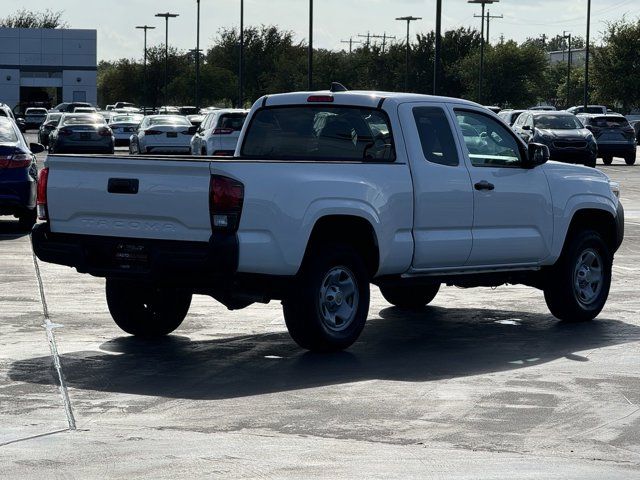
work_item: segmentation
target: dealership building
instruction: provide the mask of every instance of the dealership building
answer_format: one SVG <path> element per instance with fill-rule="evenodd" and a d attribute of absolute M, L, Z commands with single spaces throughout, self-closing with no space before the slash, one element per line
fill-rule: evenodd
<path fill-rule="evenodd" d="M 8 105 L 12 108 L 19 104 L 27 105 L 36 102 L 50 103 L 54 107 L 57 103 L 77 101 L 88 102 L 95 105 L 97 101 L 97 35 L 96 30 L 72 29 L 46 29 L 0 28 L 0 102 Z"/>

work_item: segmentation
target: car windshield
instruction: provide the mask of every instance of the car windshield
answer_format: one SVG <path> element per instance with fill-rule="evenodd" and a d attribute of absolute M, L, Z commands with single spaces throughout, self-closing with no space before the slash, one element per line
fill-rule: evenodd
<path fill-rule="evenodd" d="M 14 143 L 18 142 L 18 138 L 14 128 L 12 122 L 3 118 L 0 121 L 0 143 Z"/>
<path fill-rule="evenodd" d="M 111 117 L 111 123 L 125 122 L 130 123 L 140 123 L 143 117 L 142 115 L 118 115 Z"/>
<path fill-rule="evenodd" d="M 625 127 L 629 126 L 629 122 L 625 118 L 621 117 L 596 117 L 591 120 L 591 125 L 602 128 L 618 128 Z"/>
<path fill-rule="evenodd" d="M 42 114 L 46 115 L 47 114 L 47 110 L 43 108 L 28 108 L 25 113 L 25 114 L 44 115 Z"/>
<path fill-rule="evenodd" d="M 185 117 L 179 116 L 173 116 L 168 115 L 164 116 L 160 116 L 154 117 L 149 119 L 149 125 L 153 126 L 164 125 L 172 125 L 187 126 L 191 126 L 191 124 Z"/>
<path fill-rule="evenodd" d="M 106 123 L 103 117 L 99 115 L 75 115 L 73 116 L 68 116 L 64 117 L 63 121 L 63 125 L 76 125 L 99 124 L 106 124 Z"/>
<path fill-rule="evenodd" d="M 572 115 L 567 115 L 547 114 L 545 115 L 540 115 L 534 116 L 534 123 L 536 127 L 540 129 L 563 130 L 583 129 L 583 126 L 577 118 Z"/>

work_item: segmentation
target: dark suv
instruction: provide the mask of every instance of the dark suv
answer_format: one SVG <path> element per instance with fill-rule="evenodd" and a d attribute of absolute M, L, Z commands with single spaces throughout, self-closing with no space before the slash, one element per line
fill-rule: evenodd
<path fill-rule="evenodd" d="M 22 229 L 29 230 L 36 221 L 36 197 L 37 175 L 36 158 L 34 154 L 44 151 L 44 147 L 40 144 L 27 145 L 15 122 L 11 119 L 6 117 L 0 117 L 0 215 L 12 215 L 18 218 Z"/>
<path fill-rule="evenodd" d="M 582 121 L 586 128 L 592 132 L 595 137 L 598 144 L 598 157 L 603 159 L 603 161 L 606 165 L 610 165 L 613 161 L 614 156 L 624 158 L 627 165 L 633 165 L 636 160 L 636 136 L 635 131 L 626 118 L 619 114 L 578 114 L 578 118 Z"/>

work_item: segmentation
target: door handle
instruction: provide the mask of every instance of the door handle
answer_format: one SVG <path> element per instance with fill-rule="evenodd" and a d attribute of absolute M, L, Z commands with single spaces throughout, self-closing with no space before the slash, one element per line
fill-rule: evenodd
<path fill-rule="evenodd" d="M 137 194 L 139 189 L 139 180 L 137 179 L 113 178 L 108 179 L 108 187 L 107 189 L 108 193 L 119 194 Z"/>
<path fill-rule="evenodd" d="M 479 191 L 484 190 L 491 191 L 495 189 L 495 185 L 485 180 L 479 182 L 474 185 L 474 188 Z"/>

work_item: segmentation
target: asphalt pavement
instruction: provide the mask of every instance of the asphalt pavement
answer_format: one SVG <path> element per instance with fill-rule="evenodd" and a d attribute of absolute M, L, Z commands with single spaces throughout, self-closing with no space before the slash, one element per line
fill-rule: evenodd
<path fill-rule="evenodd" d="M 468 290 L 445 287 L 426 311 L 408 314 L 388 305 L 374 287 L 367 326 L 359 342 L 344 353 L 320 356 L 300 350 L 287 335 L 279 301 L 232 313 L 208 297 L 195 297 L 188 317 L 175 334 L 159 342 L 139 341 L 120 332 L 109 316 L 104 297 L 104 281 L 61 266 L 40 264 L 51 322 L 45 322 L 29 240 L 8 217 L 0 217 L 0 477 L 11 479 L 165 478 L 404 479 L 445 478 L 479 479 L 640 479 L 640 321 L 636 293 L 640 278 L 640 163 L 630 168 L 618 159 L 612 167 L 597 166 L 620 183 L 627 216 L 626 239 L 615 260 L 613 285 L 607 307 L 595 322 L 576 325 L 562 324 L 549 315 L 541 292 L 520 286 Z M 53 332 L 69 402 L 66 410 L 47 332 Z M 76 430 L 67 428 L 73 418 Z"/>

